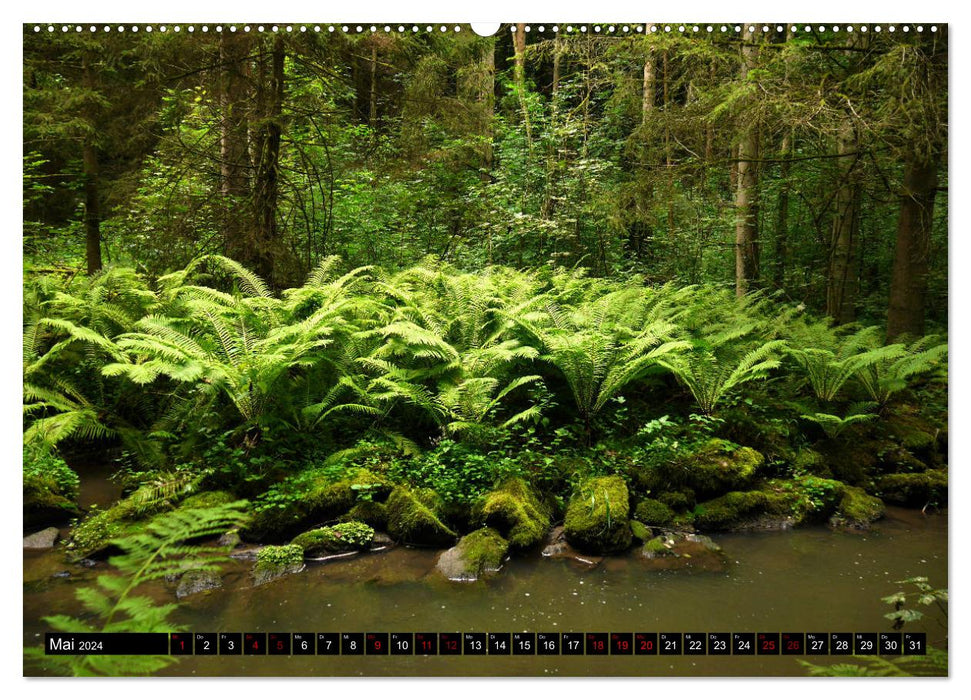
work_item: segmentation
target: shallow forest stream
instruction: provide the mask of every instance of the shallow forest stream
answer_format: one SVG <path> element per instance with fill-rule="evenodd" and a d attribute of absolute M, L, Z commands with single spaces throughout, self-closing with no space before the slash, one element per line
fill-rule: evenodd
<path fill-rule="evenodd" d="M 545 559 L 538 554 L 510 559 L 497 577 L 473 583 L 446 582 L 434 569 L 439 551 L 401 547 L 347 559 L 309 564 L 304 571 L 255 588 L 249 576 L 251 562 L 234 561 L 225 567 L 224 588 L 186 598 L 172 619 L 192 632 L 455 631 L 509 632 L 572 631 L 776 631 L 889 631 L 890 623 L 882 617 L 890 609 L 879 599 L 900 589 L 897 580 L 924 575 L 932 582 L 947 581 L 947 516 L 889 507 L 887 517 L 868 533 L 834 532 L 823 526 L 759 534 L 726 534 L 716 538 L 730 561 L 727 571 L 652 571 L 634 554 L 606 558 L 594 568 L 567 561 Z M 837 657 L 638 656 L 630 657 L 316 656 L 218 657 L 186 657 L 165 671 L 174 675 L 641 675 L 805 675 L 797 657 L 824 664 L 837 662 Z M 74 596 L 79 583 L 90 581 L 105 565 L 89 569 L 67 565 L 57 552 L 24 553 L 24 645 L 39 644 L 46 627 L 40 617 L 52 614 L 78 614 L 81 609 Z M 942 646 L 947 622 L 930 614 L 905 629 L 927 632 L 930 646 Z M 94 500 L 112 497 L 110 483 L 91 478 L 81 492 Z M 161 600 L 174 601 L 174 585 L 155 590 Z M 53 578 L 53 574 L 70 569 L 71 577 Z"/>

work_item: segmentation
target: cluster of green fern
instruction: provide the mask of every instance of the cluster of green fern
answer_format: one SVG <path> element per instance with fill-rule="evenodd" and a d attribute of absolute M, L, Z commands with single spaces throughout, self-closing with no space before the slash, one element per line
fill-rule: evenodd
<path fill-rule="evenodd" d="M 836 328 L 762 295 L 737 299 L 731 291 L 712 287 L 650 287 L 639 280 L 609 281 L 565 270 L 525 272 L 495 267 L 476 273 L 460 272 L 433 261 L 392 274 L 368 267 L 342 272 L 339 259 L 327 258 L 301 287 L 275 293 L 258 277 L 232 260 L 211 255 L 150 284 L 134 271 L 116 268 L 66 285 L 41 277 L 24 287 L 24 442 L 48 449 L 66 440 L 119 439 L 140 462 L 157 465 L 170 451 L 192 451 L 192 435 L 230 432 L 234 443 L 248 449 L 274 436 L 302 436 L 340 450 L 368 433 L 385 432 L 400 440 L 454 439 L 487 445 L 502 429 L 537 421 L 579 424 L 578 435 L 589 444 L 602 425 L 605 411 L 626 395 L 662 399 L 684 391 L 707 417 L 753 382 L 774 389 L 782 400 L 801 400 L 805 417 L 835 435 L 848 424 L 868 419 L 917 378 L 945 370 L 946 345 L 932 337 L 886 345 L 878 328 Z"/>

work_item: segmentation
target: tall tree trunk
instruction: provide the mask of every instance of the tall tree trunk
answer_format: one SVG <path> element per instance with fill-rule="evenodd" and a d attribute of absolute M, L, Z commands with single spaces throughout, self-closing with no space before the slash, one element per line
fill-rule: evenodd
<path fill-rule="evenodd" d="M 369 119 L 368 124 L 372 130 L 377 128 L 377 71 L 378 59 L 377 50 L 378 48 L 376 40 L 372 40 L 371 45 L 370 76 L 369 103 Z"/>
<path fill-rule="evenodd" d="M 284 39 L 280 34 L 273 38 L 272 48 L 269 54 L 269 71 L 261 70 L 262 78 L 264 74 L 268 83 L 260 86 L 260 91 L 265 93 L 260 101 L 264 108 L 260 134 L 259 158 L 256 164 L 253 196 L 256 231 L 255 240 L 256 272 L 269 283 L 274 284 L 274 264 L 278 246 L 277 209 L 279 185 L 279 161 L 282 132 L 282 109 L 284 93 L 284 72 L 285 60 Z M 265 62 L 268 56 L 264 55 L 260 60 Z"/>
<path fill-rule="evenodd" d="M 94 106 L 85 109 L 85 117 L 89 127 L 89 133 L 84 136 L 82 151 L 85 204 L 84 222 L 86 249 L 86 262 L 88 275 L 93 274 L 102 269 L 100 218 L 99 164 L 93 135 L 98 129 Z M 83 85 L 89 91 L 95 91 L 95 79 L 86 53 L 82 58 Z M 91 105 L 95 104 L 93 96 L 88 98 Z"/>
<path fill-rule="evenodd" d="M 83 164 L 85 203 L 84 223 L 86 242 L 86 261 L 88 274 L 94 274 L 102 269 L 100 214 L 99 166 L 96 149 L 86 136 L 83 148 Z"/>
<path fill-rule="evenodd" d="M 757 124 L 750 123 L 745 126 L 738 144 L 737 188 L 735 201 L 736 213 L 735 250 L 736 293 L 742 297 L 759 278 L 758 231 L 757 204 L 758 200 L 757 177 L 757 161 L 759 157 Z M 740 76 L 742 82 L 746 81 L 750 70 L 755 69 L 758 50 L 755 44 L 755 37 L 746 24 L 742 37 L 742 58 Z"/>
<path fill-rule="evenodd" d="M 855 305 L 859 284 L 859 264 L 858 249 L 861 182 L 856 164 L 858 160 L 856 153 L 859 148 L 857 133 L 848 114 L 840 128 L 838 142 L 840 186 L 835 198 L 836 210 L 833 220 L 827 281 L 827 297 L 826 312 L 838 325 L 855 321 Z"/>
<path fill-rule="evenodd" d="M 524 23 L 517 23 L 516 30 L 513 35 L 514 43 L 514 81 L 518 94 L 526 136 L 527 146 L 530 154 L 532 150 L 531 128 L 526 97 L 525 61 L 526 36 Z"/>
<path fill-rule="evenodd" d="M 483 58 L 483 77 L 481 89 L 481 99 L 483 104 L 485 133 L 484 156 L 485 166 L 484 179 L 490 180 L 494 157 L 493 137 L 494 139 L 493 125 L 495 106 L 495 38 L 488 38 Z"/>
<path fill-rule="evenodd" d="M 936 153 L 929 159 L 919 159 L 913 155 L 905 163 L 900 213 L 898 223 L 891 282 L 887 326 L 887 340 L 891 341 L 903 334 L 920 335 L 924 333 L 929 244 L 938 179 L 938 166 L 940 155 Z"/>
<path fill-rule="evenodd" d="M 781 148 L 780 187 L 777 203 L 775 239 L 775 264 L 773 272 L 773 281 L 776 288 L 780 289 L 784 287 L 789 254 L 788 225 L 790 186 L 789 180 L 791 168 L 790 158 L 793 151 L 793 137 L 790 131 L 783 136 Z"/>
<path fill-rule="evenodd" d="M 642 94 L 642 124 L 646 125 L 652 114 L 655 104 L 655 69 L 653 52 L 649 51 L 644 61 L 643 71 Z"/>
<path fill-rule="evenodd" d="M 247 35 L 232 35 L 224 32 L 220 36 L 220 61 L 221 65 L 220 96 L 221 113 L 220 126 L 220 190 L 224 198 L 223 247 L 228 256 L 247 263 L 251 246 L 247 243 L 245 231 L 245 217 L 241 209 L 248 194 L 248 173 L 250 162 L 248 135 L 248 75 L 249 43 Z"/>
<path fill-rule="evenodd" d="M 669 234 L 673 234 L 675 227 L 674 191 L 674 178 L 671 139 L 669 100 L 670 77 L 669 72 L 669 51 L 663 51 L 663 73 L 662 80 L 663 104 L 665 119 L 665 135 L 664 139 L 666 184 L 667 216 L 667 225 Z"/>

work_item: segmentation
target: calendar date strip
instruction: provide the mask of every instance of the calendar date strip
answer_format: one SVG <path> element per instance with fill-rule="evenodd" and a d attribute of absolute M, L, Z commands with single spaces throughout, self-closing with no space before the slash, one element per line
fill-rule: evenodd
<path fill-rule="evenodd" d="M 249 656 L 271 655 L 294 656 L 427 656 L 432 655 L 497 656 L 550 655 L 616 656 L 691 655 L 731 656 L 804 655 L 819 656 L 864 655 L 901 656 L 926 654 L 926 634 L 910 632 L 857 633 L 843 632 L 782 633 L 778 632 L 495 632 L 348 632 L 78 633 L 53 632 L 45 634 L 45 653 L 49 655 L 190 655 Z"/>

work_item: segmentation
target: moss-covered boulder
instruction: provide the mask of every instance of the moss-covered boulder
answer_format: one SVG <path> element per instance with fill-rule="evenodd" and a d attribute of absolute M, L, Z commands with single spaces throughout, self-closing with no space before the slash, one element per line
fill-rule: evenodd
<path fill-rule="evenodd" d="M 840 528 L 853 529 L 868 529 L 871 524 L 885 515 L 885 505 L 879 498 L 867 494 L 862 488 L 847 486 L 844 490 L 843 495 L 836 513 L 830 519 L 831 526 Z"/>
<path fill-rule="evenodd" d="M 505 481 L 500 487 L 486 495 L 483 499 L 480 508 L 482 522 L 499 532 L 514 548 L 525 549 L 541 542 L 549 529 L 551 517 L 550 509 L 539 501 L 537 496 L 521 478 L 512 478 Z"/>
<path fill-rule="evenodd" d="M 178 509 L 210 508 L 231 503 L 238 500 L 233 494 L 225 491 L 206 491 L 189 496 L 179 503 Z"/>
<path fill-rule="evenodd" d="M 768 500 L 765 493 L 758 491 L 749 492 L 730 492 L 721 496 L 698 505 L 695 512 L 694 523 L 696 527 L 703 530 L 718 531 L 735 529 L 765 513 L 768 506 Z"/>
<path fill-rule="evenodd" d="M 946 429 L 946 425 L 939 425 L 920 415 L 916 408 L 904 405 L 897 405 L 886 417 L 882 426 L 889 439 L 911 452 L 923 461 L 934 461 L 939 451 L 939 440 Z"/>
<path fill-rule="evenodd" d="M 55 452 L 32 449 L 25 446 L 22 453 L 23 521 L 25 528 L 34 528 L 46 525 L 62 524 L 81 515 L 77 502 L 79 491 L 79 477 Z"/>
<path fill-rule="evenodd" d="M 636 520 L 631 520 L 630 525 L 631 531 L 634 539 L 640 542 L 646 542 L 653 538 L 654 536 L 652 529 L 643 523 Z"/>
<path fill-rule="evenodd" d="M 940 507 L 946 506 L 948 498 L 948 482 L 946 470 L 928 470 L 922 473 L 910 474 L 891 474 L 878 478 L 875 484 L 876 492 L 886 502 L 913 507 L 923 507 L 928 504 Z"/>
<path fill-rule="evenodd" d="M 46 525 L 63 523 L 73 518 L 79 517 L 81 513 L 74 498 L 64 494 L 54 479 L 48 476 L 36 474 L 27 474 L 25 471 L 23 485 L 23 522 L 25 527 L 30 528 Z"/>
<path fill-rule="evenodd" d="M 210 591 L 222 587 L 223 581 L 219 573 L 215 571 L 195 570 L 189 570 L 180 578 L 176 591 L 176 598 L 181 599 L 199 593 Z"/>
<path fill-rule="evenodd" d="M 258 553 L 252 573 L 254 585 L 259 586 L 287 575 L 301 571 L 304 567 L 304 551 L 299 545 L 289 544 L 288 545 L 276 546 L 271 545 L 262 548 Z"/>
<path fill-rule="evenodd" d="M 122 501 L 104 510 L 93 509 L 85 519 L 79 522 L 73 527 L 65 544 L 70 559 L 77 560 L 102 556 L 109 553 L 112 547 L 111 541 L 131 533 L 137 525 L 132 517 L 132 510 L 128 502 Z"/>
<path fill-rule="evenodd" d="M 737 447 L 726 441 L 718 439 L 712 439 L 687 459 L 686 485 L 701 495 L 711 495 L 734 491 L 742 490 L 754 482 L 758 470 L 764 463 L 764 455 L 749 447 Z"/>
<path fill-rule="evenodd" d="M 674 519 L 675 513 L 669 506 L 658 500 L 648 498 L 640 501 L 637 505 L 634 512 L 634 518 L 644 524 L 651 526 L 661 526 L 669 524 Z"/>
<path fill-rule="evenodd" d="M 871 474 L 876 471 L 881 452 L 888 447 L 886 443 L 876 440 L 854 436 L 848 431 L 838 439 L 825 439 L 816 446 L 828 469 L 828 474 L 839 481 L 852 485 L 860 485 L 866 482 Z"/>
<path fill-rule="evenodd" d="M 681 533 L 668 531 L 646 541 L 639 551 L 639 559 L 652 570 L 724 571 L 728 565 L 727 559 L 722 552 L 722 548 L 706 536 L 692 533 Z"/>
<path fill-rule="evenodd" d="M 392 491 L 386 503 L 389 534 L 397 540 L 406 544 L 441 547 L 453 544 L 457 536 L 439 517 L 442 507 L 441 498 L 431 489 L 420 489 L 412 490 L 402 485 Z"/>
<path fill-rule="evenodd" d="M 339 520 L 346 522 L 355 521 L 364 523 L 377 530 L 385 530 L 387 527 L 387 522 L 388 518 L 385 504 L 374 501 L 359 501 L 344 515 Z"/>
<path fill-rule="evenodd" d="M 733 530 L 786 529 L 805 524 L 823 522 L 835 512 L 844 495 L 845 485 L 838 481 L 812 476 L 805 476 L 794 480 L 770 480 L 762 484 L 762 489 L 743 492 L 731 492 L 698 505 L 694 515 L 694 525 L 701 530 Z"/>
<path fill-rule="evenodd" d="M 694 491 L 688 488 L 677 490 L 664 492 L 657 495 L 656 499 L 665 505 L 673 511 L 680 512 L 693 509 L 696 504 L 696 495 Z"/>
<path fill-rule="evenodd" d="M 494 528 L 484 527 L 461 538 L 457 545 L 443 552 L 436 563 L 436 569 L 447 578 L 454 581 L 474 581 L 483 576 L 499 572 L 510 545 Z"/>
<path fill-rule="evenodd" d="M 615 475 L 589 479 L 580 486 L 574 494 L 568 506 L 564 526 L 564 533 L 569 543 L 581 551 L 598 554 L 622 552 L 631 546 L 632 536 L 629 523 L 629 495 L 627 485 L 621 477 Z"/>
<path fill-rule="evenodd" d="M 271 489 L 256 501 L 253 513 L 241 533 L 245 540 L 259 542 L 280 542 L 285 541 L 314 525 L 335 520 L 346 514 L 358 504 L 369 501 L 379 503 L 386 499 L 392 488 L 387 480 L 364 469 L 357 469 L 335 481 L 329 473 L 311 470 L 294 476 Z"/>
<path fill-rule="evenodd" d="M 374 536 L 374 529 L 362 522 L 350 521 L 316 529 L 303 533 L 294 538 L 291 544 L 300 546 L 306 556 L 315 556 L 323 554 L 367 550 L 370 546 Z"/>

